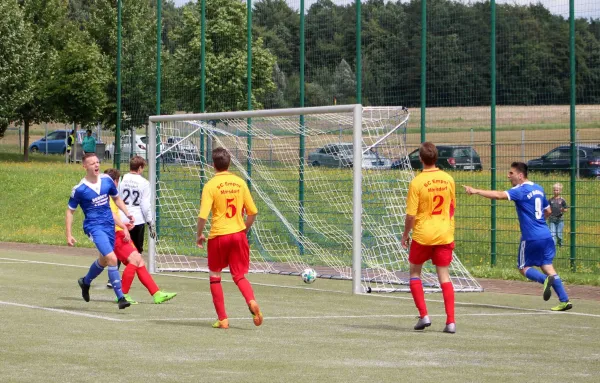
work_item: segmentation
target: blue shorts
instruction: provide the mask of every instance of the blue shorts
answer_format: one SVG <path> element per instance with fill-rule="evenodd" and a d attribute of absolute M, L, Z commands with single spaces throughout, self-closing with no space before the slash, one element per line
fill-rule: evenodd
<path fill-rule="evenodd" d="M 552 264 L 555 254 L 555 245 L 552 237 L 544 239 L 536 240 L 521 240 L 517 261 L 518 268 L 522 269 L 526 267 L 548 265 Z"/>
<path fill-rule="evenodd" d="M 90 239 L 93 241 L 97 248 L 104 257 L 114 251 L 115 237 L 115 229 L 113 225 L 109 228 L 102 228 L 104 227 L 93 228 L 86 233 Z"/>

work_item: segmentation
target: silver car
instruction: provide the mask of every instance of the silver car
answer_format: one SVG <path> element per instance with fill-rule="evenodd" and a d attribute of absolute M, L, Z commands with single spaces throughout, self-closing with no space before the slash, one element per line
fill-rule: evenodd
<path fill-rule="evenodd" d="M 314 152 L 309 154 L 308 158 L 308 162 L 313 166 L 340 167 L 353 167 L 353 143 L 336 143 L 334 144 L 328 144 L 319 149 Z M 389 169 L 391 166 L 391 160 L 381 155 L 375 150 L 372 148 L 365 153 L 363 153 L 362 162 L 362 169 Z"/>

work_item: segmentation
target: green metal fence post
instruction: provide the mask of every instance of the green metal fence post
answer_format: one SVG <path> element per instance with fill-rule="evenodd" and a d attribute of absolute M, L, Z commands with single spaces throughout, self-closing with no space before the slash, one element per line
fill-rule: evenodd
<path fill-rule="evenodd" d="M 206 84 L 205 57 L 205 34 L 206 12 L 206 0 L 201 0 L 201 32 L 200 41 L 201 46 L 200 69 L 201 74 L 200 81 L 200 112 L 205 113 L 205 88 Z M 205 136 L 201 129 L 199 138 L 200 150 L 200 160 L 201 164 L 206 164 L 205 150 Z M 204 165 L 203 167 L 202 165 L 200 173 L 200 190 L 203 190 L 205 175 Z M 207 134 L 206 139 L 209 139 Z"/>
<path fill-rule="evenodd" d="M 497 171 L 496 166 L 496 5 L 495 0 L 491 0 L 490 7 L 491 22 L 490 45 L 490 64 L 491 112 L 491 189 L 496 190 Z M 496 266 L 497 224 L 497 209 L 496 200 L 491 200 L 491 266 Z"/>
<path fill-rule="evenodd" d="M 120 169 L 121 139 L 121 114 L 122 116 L 121 102 L 122 96 L 121 91 L 122 87 L 121 68 L 122 35 L 122 0 L 117 0 L 117 39 L 116 76 L 117 76 L 116 83 L 117 88 L 116 103 L 117 114 L 116 119 L 115 141 L 113 147 L 113 164 L 116 169 Z"/>
<path fill-rule="evenodd" d="M 421 111 L 420 128 L 421 142 L 425 142 L 426 138 L 426 78 L 427 40 L 427 0 L 421 0 L 421 101 Z"/>
<path fill-rule="evenodd" d="M 574 0 L 569 0 L 569 50 L 570 72 L 570 143 L 571 153 L 570 190 L 571 207 L 570 212 L 570 265 L 573 272 L 576 272 L 576 233 L 577 229 L 576 222 L 576 214 L 577 210 L 576 197 L 576 187 L 577 177 L 576 170 L 577 164 L 576 125 L 576 66 L 575 43 L 575 9 Z"/>
<path fill-rule="evenodd" d="M 247 106 L 248 110 L 252 110 L 252 0 L 247 0 Z M 252 122 L 251 118 L 247 118 L 247 130 L 248 134 L 247 139 L 247 169 L 248 177 L 247 181 L 248 187 L 251 187 L 251 180 L 250 182 L 252 167 L 251 163 L 252 133 Z"/>
<path fill-rule="evenodd" d="M 157 19 L 156 36 L 157 40 L 156 51 L 156 63 L 157 67 L 156 76 L 156 114 L 160 116 L 161 110 L 161 64 L 162 36 L 162 0 L 157 0 Z M 160 137 L 160 123 L 156 123 L 156 152 L 157 154 L 161 152 Z M 158 185 L 160 178 L 160 161 L 156 158 L 148 158 L 148 161 L 156 161 L 156 181 Z M 159 217 L 160 207 L 158 203 L 156 205 L 156 223 L 156 231 L 157 237 L 160 233 Z M 160 196 L 160 193 L 157 186 L 156 199 L 158 200 Z"/>
<path fill-rule="evenodd" d="M 304 217 L 305 187 L 304 170 L 305 172 L 305 122 L 304 115 L 300 115 L 299 120 L 300 127 L 299 146 L 299 217 L 298 228 L 300 235 L 304 235 Z M 299 31 L 300 35 L 299 60 L 299 79 L 300 107 L 305 107 L 305 21 L 305 4 L 304 0 L 300 0 L 300 24 Z M 301 256 L 304 255 L 304 248 L 301 242 L 299 244 L 299 252 Z"/>

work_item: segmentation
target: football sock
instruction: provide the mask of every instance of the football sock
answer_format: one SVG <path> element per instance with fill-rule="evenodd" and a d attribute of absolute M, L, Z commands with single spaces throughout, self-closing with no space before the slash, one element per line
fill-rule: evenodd
<path fill-rule="evenodd" d="M 135 276 L 137 267 L 133 264 L 129 263 L 125 268 L 122 275 L 122 290 L 124 294 L 128 294 Z"/>
<path fill-rule="evenodd" d="M 531 267 L 527 269 L 525 273 L 525 277 L 532 281 L 538 282 L 538 283 L 542 284 L 546 281 L 547 276 L 540 271 L 532 267 Z"/>
<path fill-rule="evenodd" d="M 558 297 L 560 302 L 568 302 L 569 298 L 567 293 L 559 276 L 556 274 L 555 276 L 554 274 L 554 279 L 553 288 Z"/>
<path fill-rule="evenodd" d="M 114 291 L 118 299 L 120 299 L 123 297 L 123 293 L 121 287 L 121 280 L 119 272 L 117 266 L 108 266 L 108 272 L 109 280 L 110 280 Z"/>
<path fill-rule="evenodd" d="M 454 312 L 455 308 L 454 291 L 453 286 L 451 282 L 446 282 L 441 284 L 441 287 L 443 295 L 446 315 L 447 315 L 447 319 L 446 324 L 455 323 Z"/>
<path fill-rule="evenodd" d="M 410 278 L 410 290 L 414 301 L 417 308 L 419 312 L 419 316 L 422 318 L 427 315 L 427 309 L 424 297 L 424 293 L 421 280 L 420 278 Z"/>
<path fill-rule="evenodd" d="M 249 281 L 243 276 L 239 277 L 237 276 L 233 278 L 233 279 L 238 288 L 244 297 L 248 305 L 250 303 L 250 301 L 255 300 L 253 290 Z"/>
<path fill-rule="evenodd" d="M 86 285 L 90 285 L 93 279 L 94 279 L 99 275 L 101 274 L 104 269 L 104 267 L 100 266 L 100 265 L 97 259 L 90 267 L 90 268 L 87 274 L 84 278 L 84 282 Z"/>
<path fill-rule="evenodd" d="M 221 277 L 214 277 L 210 276 L 210 288 L 213 299 L 213 303 L 218 316 L 219 321 L 227 318 L 227 316 L 225 308 L 223 291 L 221 283 Z"/>
<path fill-rule="evenodd" d="M 154 295 L 158 290 L 159 292 L 159 288 L 155 282 L 145 266 L 144 266 L 136 268 L 137 274 L 140 281 L 147 289 L 151 295 Z"/>

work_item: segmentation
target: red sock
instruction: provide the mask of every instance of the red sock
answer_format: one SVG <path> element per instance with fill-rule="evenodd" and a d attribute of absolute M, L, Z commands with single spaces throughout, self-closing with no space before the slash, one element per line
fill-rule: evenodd
<path fill-rule="evenodd" d="M 128 264 L 124 270 L 122 276 L 122 291 L 124 294 L 128 294 L 134 278 L 136 273 L 137 266 L 133 264 Z"/>
<path fill-rule="evenodd" d="M 223 291 L 221 283 L 221 277 L 214 277 L 210 276 L 210 288 L 213 299 L 213 303 L 218 316 L 218 320 L 222 320 L 227 318 L 227 316 L 225 308 Z"/>
<path fill-rule="evenodd" d="M 422 285 L 421 278 L 410 278 L 410 288 L 413 299 L 418 310 L 421 318 L 428 314 L 426 305 L 424 297 L 424 291 Z"/>
<path fill-rule="evenodd" d="M 454 291 L 453 286 L 451 282 L 441 283 L 441 286 L 444 300 L 445 310 L 447 315 L 447 319 L 446 324 L 455 323 L 454 312 L 455 306 L 454 295 Z"/>
<path fill-rule="evenodd" d="M 157 285 L 150 274 L 147 270 L 145 266 L 144 266 L 137 268 L 137 274 L 140 281 L 147 289 L 151 295 L 154 295 L 159 289 Z"/>
<path fill-rule="evenodd" d="M 255 300 L 255 299 L 252 287 L 249 281 L 243 276 L 239 277 L 234 277 L 234 281 L 238 287 L 245 299 L 248 305 L 250 301 Z"/>

